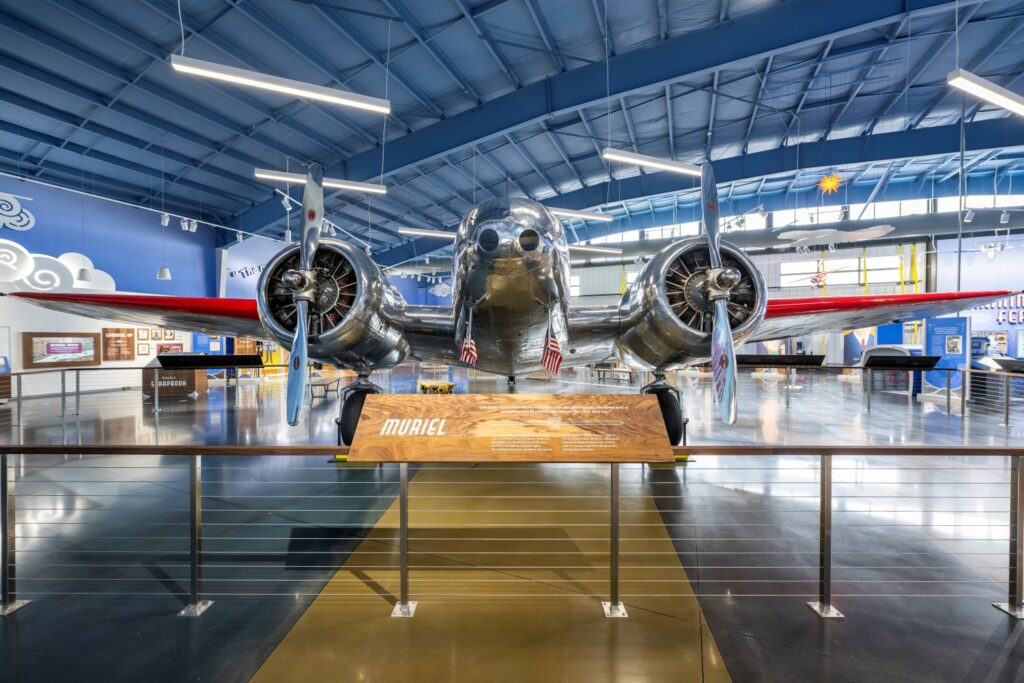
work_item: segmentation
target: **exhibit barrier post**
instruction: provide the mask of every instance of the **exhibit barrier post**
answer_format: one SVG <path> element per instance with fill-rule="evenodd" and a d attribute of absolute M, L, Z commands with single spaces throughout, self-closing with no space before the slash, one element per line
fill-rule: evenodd
<path fill-rule="evenodd" d="M 65 417 L 66 391 L 66 371 L 62 370 L 60 372 L 61 398 L 60 413 L 61 418 Z"/>
<path fill-rule="evenodd" d="M 946 405 L 947 415 L 951 414 L 951 371 L 947 370 L 946 373 L 946 380 L 945 384 L 946 392 Z"/>
<path fill-rule="evenodd" d="M 831 572 L 832 500 L 832 454 L 821 454 L 820 459 L 820 498 L 819 547 L 819 574 L 818 601 L 807 603 L 821 618 L 843 618 L 842 614 L 831 605 Z"/>
<path fill-rule="evenodd" d="M 399 525 L 400 598 L 393 608 L 391 616 L 397 618 L 413 618 L 418 602 L 409 600 L 409 592 L 408 533 L 408 463 L 402 461 L 400 465 Z"/>
<path fill-rule="evenodd" d="M 160 384 L 159 369 L 154 367 L 154 413 L 158 413 L 160 411 L 159 398 L 159 388 Z"/>
<path fill-rule="evenodd" d="M 202 534 L 201 455 L 196 455 L 191 458 L 189 470 L 190 524 L 190 585 L 189 604 L 179 612 L 179 616 L 192 617 L 198 617 L 212 605 L 213 601 L 201 600 L 202 564 Z"/>
<path fill-rule="evenodd" d="M 1008 598 L 1008 603 L 992 603 L 995 607 L 1009 614 L 1019 620 L 1024 618 L 1024 495 L 1024 467 L 1023 456 L 1011 456 L 1010 504 Z"/>
<path fill-rule="evenodd" d="M 609 559 L 610 580 L 609 601 L 601 602 L 606 618 L 627 618 L 628 614 L 619 596 L 619 550 L 620 520 L 619 463 L 610 463 L 610 519 L 609 526 L 610 542 Z"/>
<path fill-rule="evenodd" d="M 26 605 L 28 601 L 16 600 L 16 559 L 15 548 L 16 540 L 14 470 L 8 467 L 8 454 L 0 454 L 0 563 L 0 616 L 5 616 Z"/>
<path fill-rule="evenodd" d="M 1009 375 L 1005 374 L 1003 376 L 1004 399 L 1003 404 L 1003 413 L 1004 411 L 1003 422 L 1004 426 L 1009 426 L 1010 414 L 1011 379 Z"/>
<path fill-rule="evenodd" d="M 870 413 L 871 407 L 872 383 L 873 376 L 873 372 L 870 368 L 866 370 L 866 378 L 867 386 L 866 393 L 867 397 L 866 410 Z"/>
<path fill-rule="evenodd" d="M 962 376 L 960 403 L 960 411 L 961 417 L 966 416 L 966 402 L 969 378 L 967 369 L 963 369 L 961 372 Z"/>
<path fill-rule="evenodd" d="M 81 396 L 80 391 L 81 371 L 77 369 L 75 371 L 75 410 L 74 415 L 80 415 L 80 398 Z"/>
<path fill-rule="evenodd" d="M 16 419 L 19 426 L 22 424 L 22 414 L 23 392 L 23 380 L 22 375 L 18 374 L 16 377 L 17 401 L 16 406 Z"/>

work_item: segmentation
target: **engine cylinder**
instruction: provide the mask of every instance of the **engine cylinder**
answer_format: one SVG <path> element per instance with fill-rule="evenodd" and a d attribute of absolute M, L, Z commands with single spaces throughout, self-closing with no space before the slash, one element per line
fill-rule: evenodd
<path fill-rule="evenodd" d="M 361 371 L 394 367 L 408 355 L 409 349 L 403 328 L 404 301 L 398 292 L 385 278 L 376 264 L 362 251 L 347 242 L 334 239 L 321 239 L 312 270 L 316 278 L 316 296 L 309 306 L 309 357 L 335 366 Z M 257 303 L 262 323 L 277 342 L 289 350 L 292 346 L 296 325 L 296 308 L 293 298 L 293 288 L 284 283 L 299 267 L 300 244 L 296 243 L 288 246 L 272 258 L 261 275 L 257 287 Z"/>
<path fill-rule="evenodd" d="M 662 371 L 705 361 L 710 357 L 714 307 L 707 295 L 707 279 L 710 268 L 709 250 L 705 238 L 693 238 L 669 245 L 653 257 L 624 295 L 620 305 L 621 322 L 617 345 L 620 356 L 628 365 Z M 724 267 L 734 269 L 740 275 L 728 298 L 729 321 L 735 343 L 740 344 L 750 336 L 765 316 L 767 299 L 763 277 L 750 259 L 736 246 L 722 241 L 720 248 Z"/>

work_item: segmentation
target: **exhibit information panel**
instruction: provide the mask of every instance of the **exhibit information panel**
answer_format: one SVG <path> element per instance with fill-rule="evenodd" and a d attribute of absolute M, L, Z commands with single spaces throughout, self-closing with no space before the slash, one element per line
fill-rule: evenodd
<path fill-rule="evenodd" d="M 656 396 L 627 394 L 473 394 L 469 395 L 395 394 L 368 394 L 348 456 L 349 461 L 380 462 L 474 462 L 500 461 L 541 462 L 672 462 L 674 457 Z"/>

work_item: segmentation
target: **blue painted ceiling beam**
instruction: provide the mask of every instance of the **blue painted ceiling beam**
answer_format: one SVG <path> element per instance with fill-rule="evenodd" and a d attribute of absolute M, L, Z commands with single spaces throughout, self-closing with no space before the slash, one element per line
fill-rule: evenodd
<path fill-rule="evenodd" d="M 826 168 L 869 162 L 887 162 L 891 160 L 954 154 L 959 150 L 959 126 L 943 126 L 869 136 L 807 143 L 722 159 L 714 161 L 716 176 L 720 184 L 748 179 L 791 173 L 803 169 Z M 613 189 L 610 183 L 602 183 L 563 194 L 550 202 L 561 208 L 584 210 L 604 205 L 614 188 L 616 200 L 628 201 L 639 198 L 696 189 L 698 179 L 678 174 L 661 172 L 615 180 Z M 1024 146 L 1024 127 L 1015 121 L 1004 118 L 968 124 L 965 131 L 967 149 L 972 151 L 993 150 Z M 390 265 L 433 250 L 437 240 L 417 240 L 379 255 L 381 263 Z"/>
<path fill-rule="evenodd" d="M 506 77 L 514 87 L 518 88 L 522 86 L 522 82 L 519 78 L 510 62 L 495 42 L 494 38 L 487 26 L 477 19 L 478 15 L 475 8 L 471 8 L 467 0 L 455 0 L 460 10 Z"/>
<path fill-rule="evenodd" d="M 525 0 L 526 6 L 542 40 L 555 63 L 559 71 L 563 72 L 567 70 L 566 64 L 561 54 L 540 7 L 535 0 Z"/>
<path fill-rule="evenodd" d="M 685 79 L 706 76 L 716 70 L 746 64 L 783 50 L 795 50 L 857 32 L 887 26 L 908 12 L 914 17 L 951 10 L 955 0 L 877 0 L 826 5 L 815 0 L 794 0 L 741 16 L 712 28 L 699 30 L 614 57 L 609 63 L 611 95 L 615 97 Z M 528 85 L 469 110 L 389 142 L 385 175 L 456 151 L 558 113 L 570 111 L 604 99 L 606 95 L 605 62 L 574 69 Z M 380 174 L 379 153 L 364 153 L 326 170 L 330 174 L 361 181 Z M 273 218 L 269 202 L 242 213 L 236 221 L 239 226 L 259 226 Z M 392 9 L 404 18 L 406 28 L 417 30 L 397 8 L 402 6 L 399 0 L 386 0 Z M 961 7 L 977 3 L 971 0 L 960 0 Z M 424 43 L 428 50 L 436 50 L 430 43 Z"/>

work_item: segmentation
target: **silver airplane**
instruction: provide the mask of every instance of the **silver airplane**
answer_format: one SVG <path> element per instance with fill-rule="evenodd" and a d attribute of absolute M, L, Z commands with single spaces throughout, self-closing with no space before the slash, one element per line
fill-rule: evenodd
<path fill-rule="evenodd" d="M 939 293 L 769 300 L 762 275 L 743 250 L 719 239 L 717 195 L 711 165 L 702 166 L 703 236 L 676 241 L 652 256 L 616 306 L 571 306 L 568 286 L 571 248 L 560 222 L 544 205 L 518 196 L 488 200 L 470 209 L 455 232 L 438 235 L 453 242 L 453 301 L 450 307 L 408 305 L 371 257 L 348 241 L 323 237 L 323 169 L 313 164 L 307 176 L 302 208 L 303 226 L 301 242 L 287 245 L 269 261 L 259 280 L 256 300 L 137 295 L 18 292 L 10 295 L 44 307 L 106 320 L 276 341 L 292 351 L 288 382 L 287 420 L 298 423 L 305 394 L 309 359 L 357 372 L 358 378 L 345 390 L 339 420 L 339 439 L 351 443 L 366 394 L 382 391 L 369 380 L 373 371 L 393 367 L 407 359 L 471 366 L 507 377 L 614 360 L 654 374 L 654 381 L 640 390 L 657 395 L 672 444 L 682 437 L 682 412 L 677 389 L 665 379 L 667 371 L 711 361 L 715 394 L 724 423 L 737 419 L 735 347 L 743 343 L 870 326 L 952 313 L 1014 294 L 1009 291 Z"/>

